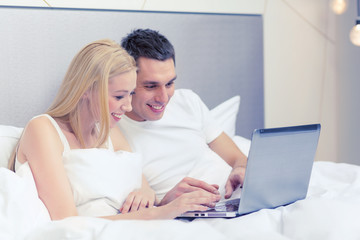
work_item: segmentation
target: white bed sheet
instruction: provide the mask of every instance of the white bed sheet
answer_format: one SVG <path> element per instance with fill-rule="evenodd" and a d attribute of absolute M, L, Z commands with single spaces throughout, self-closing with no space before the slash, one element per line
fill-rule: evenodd
<path fill-rule="evenodd" d="M 360 166 L 339 163 L 323 162 L 315 162 L 311 179 L 307 198 L 287 206 L 274 209 L 266 209 L 244 216 L 232 219 L 197 219 L 191 222 L 179 220 L 123 221 L 113 221 L 88 217 L 73 217 L 58 221 L 50 221 L 44 212 L 44 206 L 38 198 L 36 193 L 27 180 L 21 178 L 5 168 L 0 168 L 1 189 L 0 208 L 0 239 L 26 239 L 30 240 L 41 239 L 163 239 L 305 239 L 360 239 Z"/>

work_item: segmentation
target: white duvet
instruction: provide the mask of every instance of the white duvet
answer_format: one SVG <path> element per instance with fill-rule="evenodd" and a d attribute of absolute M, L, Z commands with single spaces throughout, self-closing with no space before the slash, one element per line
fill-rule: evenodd
<path fill-rule="evenodd" d="M 0 239 L 109 239 L 259 239 L 360 239 L 360 167 L 355 165 L 325 162 L 315 162 L 311 179 L 307 198 L 287 206 L 274 209 L 266 209 L 244 216 L 232 219 L 197 219 L 191 222 L 179 220 L 123 221 L 112 221 L 89 217 L 73 217 L 58 221 L 50 221 L 46 209 L 38 197 L 33 185 L 29 179 L 25 179 L 4 168 L 0 168 Z"/>

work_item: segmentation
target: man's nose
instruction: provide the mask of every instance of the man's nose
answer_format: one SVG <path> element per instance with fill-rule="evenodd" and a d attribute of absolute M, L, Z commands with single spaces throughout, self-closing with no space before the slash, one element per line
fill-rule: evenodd
<path fill-rule="evenodd" d="M 168 100 L 168 95 L 167 88 L 165 87 L 160 87 L 157 91 L 155 98 L 155 101 L 161 103 L 166 103 Z"/>

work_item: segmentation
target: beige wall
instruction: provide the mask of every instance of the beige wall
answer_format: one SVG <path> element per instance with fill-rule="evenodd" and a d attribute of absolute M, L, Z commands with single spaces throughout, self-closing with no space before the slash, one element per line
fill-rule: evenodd
<path fill-rule="evenodd" d="M 1 1 L 0 4 L 38 6 L 93 8 L 103 8 L 137 10 L 184 11 L 263 14 L 264 18 L 264 53 L 265 109 L 265 127 L 271 127 L 321 122 L 322 130 L 316 160 L 338 161 L 338 108 L 337 75 L 335 54 L 336 50 L 336 16 L 330 10 L 328 6 L 329 0 L 198 0 L 116 0 L 49 0 L 45 1 L 37 0 Z"/>
<path fill-rule="evenodd" d="M 338 25 L 336 48 L 336 66 L 339 79 L 338 89 L 339 101 L 339 160 L 360 165 L 360 142 L 359 138 L 360 134 L 360 130 L 359 126 L 360 120 L 360 96 L 359 92 L 360 88 L 360 48 L 352 44 L 349 39 L 349 34 L 350 30 L 355 24 L 355 20 L 357 15 L 356 0 L 349 0 L 350 4 L 348 10 L 342 15 L 337 18 L 337 27 Z M 360 15 L 358 19 L 360 20 Z"/>
<path fill-rule="evenodd" d="M 334 28 L 333 19 L 335 15 L 330 12 L 327 0 L 289 0 L 285 1 L 279 0 L 269 0 L 264 12 L 265 86 L 265 121 L 267 127 L 286 125 L 292 125 L 319 122 L 323 125 L 316 159 L 320 160 L 337 161 L 337 103 L 335 63 Z"/>

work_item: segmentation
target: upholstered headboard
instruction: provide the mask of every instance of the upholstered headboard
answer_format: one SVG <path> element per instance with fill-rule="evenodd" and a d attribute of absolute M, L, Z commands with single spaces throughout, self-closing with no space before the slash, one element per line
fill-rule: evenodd
<path fill-rule="evenodd" d="M 159 31 L 170 39 L 176 49 L 177 88 L 190 88 L 200 95 L 207 105 L 212 108 L 227 99 L 235 95 L 241 95 L 241 102 L 238 116 L 236 133 L 245 137 L 250 137 L 253 129 L 263 127 L 264 123 L 263 57 L 263 24 L 262 16 L 257 15 L 163 12 L 74 9 L 44 8 L 29 8 L 0 6 L 0 124 L 4 124 L 23 127 L 30 118 L 45 111 L 53 99 L 72 58 L 85 44 L 98 39 L 109 38 L 119 42 L 124 35 L 136 28 L 151 28 Z"/>

